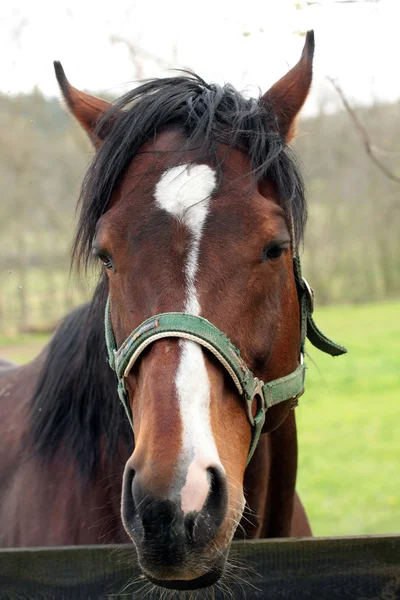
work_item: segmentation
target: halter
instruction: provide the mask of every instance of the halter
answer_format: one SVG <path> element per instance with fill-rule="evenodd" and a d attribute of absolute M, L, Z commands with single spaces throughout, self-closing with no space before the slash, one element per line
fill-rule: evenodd
<path fill-rule="evenodd" d="M 151 317 L 140 324 L 117 349 L 110 314 L 110 300 L 108 296 L 105 312 L 105 333 L 109 364 L 116 373 L 118 380 L 118 393 L 130 423 L 133 429 L 133 420 L 125 385 L 125 381 L 142 352 L 150 345 L 159 339 L 175 337 L 193 341 L 204 347 L 215 356 L 229 374 L 244 402 L 246 414 L 252 428 L 252 439 L 247 460 L 247 465 L 252 457 L 263 429 L 267 409 L 291 399 L 293 407 L 297 405 L 298 399 L 304 392 L 305 371 L 306 367 L 303 361 L 304 347 L 306 336 L 315 347 L 333 356 L 344 354 L 347 350 L 329 339 L 318 329 L 312 317 L 314 306 L 314 292 L 301 274 L 300 258 L 296 256 L 293 261 L 300 311 L 300 361 L 296 369 L 288 375 L 265 383 L 253 375 L 241 357 L 239 349 L 235 347 L 225 334 L 205 318 L 181 312 L 166 312 Z M 256 413 L 253 418 L 253 404 L 256 400 Z"/>

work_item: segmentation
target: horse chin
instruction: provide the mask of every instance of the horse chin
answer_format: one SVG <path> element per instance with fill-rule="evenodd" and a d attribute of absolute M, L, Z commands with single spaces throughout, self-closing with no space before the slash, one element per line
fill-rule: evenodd
<path fill-rule="evenodd" d="M 229 547 L 225 552 L 220 555 L 212 568 L 202 575 L 193 579 L 158 579 L 144 571 L 143 572 L 148 581 L 160 587 L 182 591 L 199 589 L 209 587 L 218 582 L 223 574 L 229 550 Z"/>

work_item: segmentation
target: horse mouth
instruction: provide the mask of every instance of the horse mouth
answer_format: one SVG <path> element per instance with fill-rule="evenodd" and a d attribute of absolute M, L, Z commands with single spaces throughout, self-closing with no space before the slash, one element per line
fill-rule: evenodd
<path fill-rule="evenodd" d="M 214 566 L 205 573 L 197 578 L 181 580 L 177 579 L 158 579 L 148 574 L 144 570 L 143 573 L 148 580 L 148 581 L 162 588 L 172 589 L 180 591 L 193 590 L 209 587 L 218 582 L 223 574 L 228 552 L 228 549 L 224 554 L 220 556 Z"/>

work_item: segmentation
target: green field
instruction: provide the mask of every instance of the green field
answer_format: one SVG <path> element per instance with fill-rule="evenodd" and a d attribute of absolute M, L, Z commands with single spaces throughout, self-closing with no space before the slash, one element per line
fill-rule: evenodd
<path fill-rule="evenodd" d="M 327 335 L 331 335 L 336 341 L 347 346 L 350 354 L 333 359 L 309 346 L 306 392 L 296 410 L 299 435 L 300 455 L 298 489 L 308 512 L 315 535 L 345 535 L 400 532 L 400 301 L 376 304 L 319 308 L 316 312 L 317 323 Z M 0 354 L 20 362 L 28 360 L 35 355 L 46 340 L 42 335 L 11 340 L 0 336 Z"/>
<path fill-rule="evenodd" d="M 400 302 L 390 302 L 358 306 L 321 308 L 316 311 L 316 320 L 325 333 L 346 346 L 350 352 L 345 356 L 333 358 L 309 347 L 309 353 L 306 391 L 297 410 L 300 454 L 299 475 L 299 491 L 309 513 L 314 533 L 320 535 L 374 534 L 400 531 L 400 328 Z"/>

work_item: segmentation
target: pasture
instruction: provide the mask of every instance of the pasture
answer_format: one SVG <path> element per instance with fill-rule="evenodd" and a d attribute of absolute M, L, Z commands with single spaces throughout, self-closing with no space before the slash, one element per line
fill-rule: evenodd
<path fill-rule="evenodd" d="M 400 340 L 400 301 L 349 306 L 316 307 L 316 322 L 324 331 L 349 349 L 348 355 L 334 359 L 308 345 L 306 392 L 296 410 L 299 433 L 299 463 L 298 488 L 309 515 L 314 534 L 324 536 L 391 533 L 400 531 L 400 472 L 399 468 L 400 446 L 399 426 Z M 10 338 L 0 335 L 0 355 L 22 363 L 34 357 L 47 341 L 46 335 L 28 335 Z"/>

